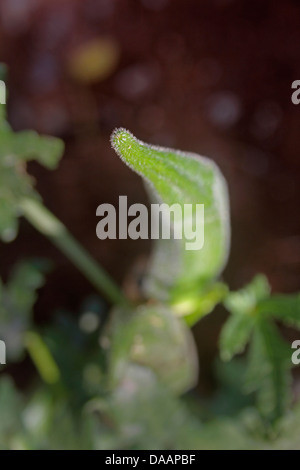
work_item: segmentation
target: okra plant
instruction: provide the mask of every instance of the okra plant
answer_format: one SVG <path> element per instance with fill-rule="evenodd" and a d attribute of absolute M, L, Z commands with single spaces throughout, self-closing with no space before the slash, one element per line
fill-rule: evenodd
<path fill-rule="evenodd" d="M 59 313 L 57 322 L 47 328 L 37 328 L 32 320 L 32 310 L 37 290 L 45 281 L 45 262 L 21 262 L 8 282 L 0 284 L 0 339 L 7 341 L 8 361 L 18 361 L 27 350 L 39 373 L 43 384 L 24 400 L 5 374 L 0 376 L 0 448 L 127 448 L 233 448 L 284 447 L 280 435 L 284 432 L 291 407 L 291 349 L 278 328 L 277 322 L 300 328 L 300 295 L 273 294 L 265 276 L 259 275 L 237 292 L 232 292 L 221 277 L 230 250 L 230 220 L 227 184 L 220 170 L 212 160 L 195 154 L 145 144 L 123 128 L 115 130 L 111 137 L 112 147 L 125 163 L 143 178 L 151 200 L 172 204 L 205 204 L 205 241 L 202 250 L 190 251 L 185 249 L 185 239 L 156 240 L 142 284 L 143 298 L 138 305 L 132 303 L 108 275 L 72 236 L 64 225 L 44 205 L 26 169 L 26 162 L 34 158 L 49 169 L 55 169 L 63 152 L 63 143 L 59 139 L 39 136 L 33 132 L 14 133 L 6 119 L 3 106 L 1 106 L 0 137 L 0 236 L 3 242 L 11 242 L 17 234 L 18 218 L 24 217 L 63 252 L 92 284 L 100 296 L 106 298 L 113 306 L 107 322 L 101 322 L 101 299 L 82 307 L 83 315 L 93 314 L 99 321 L 88 338 L 69 314 Z M 252 397 L 248 404 L 252 418 L 247 411 L 229 421 L 217 418 L 206 423 L 199 406 L 199 417 L 193 416 L 195 399 L 186 394 L 197 383 L 199 371 L 196 349 L 191 331 L 193 325 L 214 310 L 221 302 L 230 313 L 220 335 L 220 357 L 225 362 L 242 353 L 244 391 Z M 43 417 L 33 425 L 28 417 L 35 406 Z M 196 221 L 191 218 L 189 223 L 194 226 Z M 295 418 L 300 414 L 295 406 Z M 60 430 L 54 427 L 58 421 Z"/>

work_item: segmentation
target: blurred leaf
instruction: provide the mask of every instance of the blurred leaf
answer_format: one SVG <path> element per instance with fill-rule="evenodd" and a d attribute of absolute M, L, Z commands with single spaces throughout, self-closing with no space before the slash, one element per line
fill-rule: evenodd
<path fill-rule="evenodd" d="M 244 385 L 244 378 L 246 370 L 246 361 L 244 357 L 242 358 L 235 358 L 229 362 L 223 363 L 225 362 L 219 360 L 215 361 L 215 379 L 217 383 L 217 387 L 211 399 L 206 399 L 204 402 L 204 413 L 207 414 L 210 420 L 212 415 L 217 418 L 221 416 L 227 416 L 231 418 L 237 417 L 238 413 L 240 413 L 246 408 L 253 407 L 254 403 L 254 399 L 253 395 L 245 394 Z"/>
<path fill-rule="evenodd" d="M 235 292 L 230 292 L 226 298 L 224 304 L 228 311 L 234 314 L 252 314 L 258 303 L 259 302 L 269 297 L 270 291 L 270 287 L 266 277 L 263 275 L 257 275 L 247 286 Z"/>
<path fill-rule="evenodd" d="M 5 118 L 5 106 L 1 104 L 0 109 L 1 113 L 0 120 L 0 240 L 8 242 L 14 239 L 17 233 L 18 225 L 18 218 L 21 214 L 20 202 L 23 197 L 39 197 L 33 188 L 33 180 L 26 172 L 26 161 L 35 159 L 48 168 L 55 169 L 63 152 L 64 146 L 63 142 L 59 139 L 52 137 L 42 137 L 32 131 L 25 131 L 17 133 L 13 132 Z"/>
<path fill-rule="evenodd" d="M 92 420 L 87 414 L 82 413 L 82 409 L 73 410 L 69 403 L 68 397 L 58 394 L 56 388 L 56 394 L 52 395 L 48 387 L 41 387 L 31 395 L 30 399 L 26 404 L 22 413 L 22 422 L 26 432 L 24 442 L 27 449 L 34 450 L 93 450 L 93 445 L 92 432 L 94 432 Z"/>
<path fill-rule="evenodd" d="M 256 311 L 258 302 L 268 296 L 270 292 L 270 287 L 265 276 L 261 275 L 257 275 L 247 286 L 235 292 L 231 292 L 225 297 L 224 305 L 231 314 L 223 327 L 220 337 L 220 344 L 221 358 L 226 361 L 230 360 L 234 355 L 243 351 L 250 338 L 255 322 L 257 314 Z"/>
<path fill-rule="evenodd" d="M 171 303 L 172 308 L 178 316 L 184 316 L 184 319 L 187 325 L 191 327 L 204 316 L 213 311 L 216 305 L 224 300 L 228 292 L 228 288 L 224 283 L 216 282 L 211 285 L 208 285 L 197 291 L 193 288 L 190 292 L 186 289 L 183 293 L 178 289 L 174 294 Z"/>
<path fill-rule="evenodd" d="M 249 431 L 241 419 L 219 418 L 206 423 L 198 434 L 193 447 L 190 446 L 186 449 L 209 450 L 258 450 L 264 448 L 264 444 L 261 439 L 259 442 L 255 438 Z"/>
<path fill-rule="evenodd" d="M 225 361 L 231 360 L 234 355 L 243 352 L 244 349 L 249 340 L 254 324 L 253 318 L 245 315 L 231 315 L 222 330 L 220 338 L 220 344 L 221 358 Z"/>
<path fill-rule="evenodd" d="M 32 310 L 37 297 L 36 290 L 40 288 L 44 283 L 44 272 L 47 271 L 47 263 L 39 263 L 36 265 L 35 260 L 31 262 L 23 262 L 18 264 L 13 271 L 8 282 L 5 286 L 1 283 L 0 296 L 0 338 L 5 341 L 7 349 L 7 356 L 12 361 L 20 359 L 24 348 L 24 336 L 31 323 Z"/>
<path fill-rule="evenodd" d="M 224 304 L 231 314 L 221 332 L 220 341 L 221 356 L 223 360 L 229 360 L 234 355 L 242 351 L 250 340 L 250 350 L 246 378 L 246 391 L 251 392 L 256 391 L 258 408 L 268 423 L 274 425 L 278 419 L 283 416 L 289 403 L 290 385 L 290 370 L 292 366 L 290 346 L 282 340 L 276 327 L 272 322 L 272 312 L 273 317 L 296 324 L 297 314 L 292 310 L 299 307 L 297 296 L 286 297 L 282 296 L 271 296 L 269 284 L 265 276 L 259 275 L 254 278 L 251 283 L 239 291 L 228 294 Z M 287 307 L 283 314 L 281 313 L 285 306 Z"/>
<path fill-rule="evenodd" d="M 248 391 L 253 391 L 258 390 L 258 406 L 261 413 L 268 421 L 273 422 L 283 415 L 290 400 L 290 379 L 289 372 L 292 366 L 291 359 L 291 353 L 289 345 L 282 340 L 275 326 L 265 322 L 260 322 L 256 327 L 254 331 L 254 336 L 250 350 L 249 366 L 246 377 L 246 386 Z"/>
<path fill-rule="evenodd" d="M 286 414 L 279 427 L 276 434 L 275 438 L 269 445 L 271 449 L 294 450 L 300 450 L 299 432 L 300 424 L 300 406 L 299 402 L 294 405 L 292 412 Z"/>
<path fill-rule="evenodd" d="M 22 430 L 22 423 L 21 419 L 22 403 L 21 399 L 14 386 L 10 378 L 6 376 L 1 376 L 0 381 L 0 450 L 8 450 L 15 439 L 16 433 L 20 433 Z"/>
<path fill-rule="evenodd" d="M 41 337 L 37 333 L 33 332 L 26 332 L 24 341 L 27 349 L 40 375 L 45 382 L 49 384 L 57 383 L 60 377 L 60 373 L 56 363 L 51 354 L 47 346 Z"/>
<path fill-rule="evenodd" d="M 273 317 L 288 325 L 294 326 L 300 329 L 300 294 L 283 295 L 277 294 L 278 295 L 273 295 L 266 299 L 260 301 L 257 307 L 259 314 L 265 317 L 267 316 L 271 318 Z"/>
<path fill-rule="evenodd" d="M 131 364 L 126 367 L 122 378 L 116 389 L 105 400 L 97 398 L 86 405 L 86 411 L 99 417 L 98 431 L 95 435 L 95 449 L 178 449 L 186 448 L 190 445 L 195 448 L 201 427 L 199 423 L 190 416 L 184 404 L 171 393 L 169 388 L 163 386 L 158 380 L 151 370 L 140 366 Z"/>
<path fill-rule="evenodd" d="M 168 309 L 160 305 L 138 307 L 130 319 L 121 312 L 115 312 L 116 319 L 112 327 L 113 340 L 111 354 L 111 365 L 115 375 L 115 379 L 119 380 L 129 361 L 152 369 L 156 374 L 158 378 L 176 393 L 182 393 L 194 386 L 197 379 L 197 356 L 193 338 L 185 324 Z"/>
<path fill-rule="evenodd" d="M 203 248 L 195 251 L 185 249 L 186 239 L 178 240 L 162 240 L 163 248 L 157 248 L 158 256 L 154 253 L 148 288 L 156 288 L 156 295 L 165 300 L 171 290 L 195 287 L 195 289 L 218 276 L 222 270 L 227 260 L 229 244 L 229 210 L 227 188 L 225 181 L 217 166 L 210 160 L 195 154 L 181 152 L 148 145 L 138 140 L 129 132 L 124 129 L 117 129 L 113 134 L 111 140 L 113 148 L 128 165 L 148 182 L 154 192 L 154 197 L 170 206 L 175 203 L 181 204 L 182 209 L 184 204 L 204 204 L 205 210 L 205 240 Z M 195 213 L 190 221 L 190 228 L 195 226 Z M 197 222 L 203 224 L 203 219 Z"/>
<path fill-rule="evenodd" d="M 47 138 L 39 135 L 34 131 L 23 131 L 13 135 L 12 138 L 12 148 L 13 154 L 20 158 L 22 160 L 30 160 L 35 159 L 40 163 L 47 168 L 52 169 L 56 168 L 63 153 L 64 149 L 63 141 L 57 138 L 48 136 Z"/>
<path fill-rule="evenodd" d="M 36 290 L 44 285 L 44 275 L 48 270 L 48 266 L 45 261 L 44 266 L 41 262 L 37 267 L 34 260 L 30 262 L 23 262 L 18 264 L 13 270 L 6 289 L 8 297 L 13 301 L 14 309 L 19 311 L 26 315 L 31 313 L 32 308 L 37 298 Z"/>
<path fill-rule="evenodd" d="M 92 332 L 88 332 L 82 328 L 81 316 L 79 321 L 74 317 L 74 313 L 58 312 L 55 320 L 43 333 L 42 338 L 54 359 L 60 371 L 60 384 L 68 395 L 70 404 L 75 408 L 80 407 L 89 398 L 95 394 L 102 394 L 107 387 L 107 379 L 105 375 L 106 367 L 106 351 L 99 344 L 99 328 Z M 101 313 L 101 309 L 107 308 L 94 296 L 83 303 L 83 308 L 88 307 L 90 313 L 99 314 L 99 320 Z"/>
<path fill-rule="evenodd" d="M 17 219 L 17 215 L 16 208 L 12 205 L 10 201 L 3 198 L 1 202 L 0 217 L 0 234 L 2 241 L 7 242 L 14 240 L 17 234 L 18 226 Z"/>

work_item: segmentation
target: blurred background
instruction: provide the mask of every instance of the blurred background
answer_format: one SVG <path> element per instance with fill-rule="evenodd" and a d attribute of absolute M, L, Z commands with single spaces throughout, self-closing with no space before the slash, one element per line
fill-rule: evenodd
<path fill-rule="evenodd" d="M 300 165 L 299 152 L 300 109 L 291 102 L 291 83 L 300 77 L 300 3 L 294 0 L 146 0 L 0 0 L 0 60 L 8 65 L 8 119 L 15 130 L 34 129 L 41 133 L 62 137 L 66 144 L 66 151 L 58 170 L 52 173 L 35 163 L 29 164 L 29 172 L 36 177 L 38 189 L 47 205 L 118 282 L 129 285 L 132 280 L 129 273 L 137 261 L 148 255 L 151 249 L 150 242 L 126 240 L 98 240 L 96 236 L 96 207 L 103 202 L 118 204 L 118 195 L 127 195 L 130 203 L 148 201 L 141 180 L 120 161 L 110 147 L 109 137 L 115 127 L 126 127 L 145 142 L 196 152 L 216 160 L 228 182 L 232 214 L 232 244 L 230 258 L 224 277 L 232 289 L 239 288 L 258 272 L 266 273 L 275 291 L 290 292 L 300 289 Z M 56 308 L 74 310 L 93 289 L 62 255 L 23 220 L 20 235 L 12 244 L 0 245 L 1 275 L 5 280 L 11 267 L 20 257 L 41 256 L 53 259 L 55 267 L 40 292 L 34 311 L 37 324 L 47 324 Z M 226 314 L 220 309 L 217 314 L 203 319 L 194 330 L 199 350 L 201 369 L 199 389 L 202 394 L 209 394 L 215 385 L 211 365 L 217 353 L 218 334 Z M 11 370 L 20 386 L 27 383 L 32 373 L 32 365 L 26 360 Z"/>

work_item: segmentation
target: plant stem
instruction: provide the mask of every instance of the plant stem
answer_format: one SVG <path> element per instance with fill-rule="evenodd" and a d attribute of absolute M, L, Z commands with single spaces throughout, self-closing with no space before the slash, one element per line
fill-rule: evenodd
<path fill-rule="evenodd" d="M 32 198 L 22 198 L 21 207 L 23 214 L 32 225 L 40 232 L 52 241 L 73 263 L 85 276 L 95 288 L 104 294 L 112 303 L 126 307 L 130 306 L 126 298 L 125 298 L 118 287 L 105 271 L 99 266 L 87 252 L 68 231 L 64 224 L 57 219 L 40 201 Z"/>
<path fill-rule="evenodd" d="M 53 384 L 59 381 L 60 377 L 60 372 L 58 367 L 52 355 L 47 346 L 42 338 L 38 333 L 31 331 L 27 331 L 25 335 L 25 344 L 27 348 L 29 354 L 33 362 L 41 377 L 45 382 L 49 384 Z"/>

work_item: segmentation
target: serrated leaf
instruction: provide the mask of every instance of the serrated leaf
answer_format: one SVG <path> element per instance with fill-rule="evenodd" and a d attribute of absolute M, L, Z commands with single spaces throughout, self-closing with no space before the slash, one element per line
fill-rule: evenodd
<path fill-rule="evenodd" d="M 15 269 L 7 286 L 7 295 L 13 300 L 14 308 L 15 309 L 26 314 L 30 312 L 36 300 L 36 290 L 40 288 L 44 283 L 44 274 L 32 264 L 28 263 L 20 263 Z"/>
<path fill-rule="evenodd" d="M 236 347 L 245 345 L 248 339 L 247 334 L 247 328 L 250 324 L 253 331 L 251 339 L 246 380 L 246 389 L 250 392 L 256 391 L 258 407 L 261 413 L 269 423 L 274 424 L 277 419 L 283 415 L 289 399 L 289 371 L 292 365 L 290 348 L 281 337 L 276 327 L 270 321 L 272 317 L 271 310 L 275 313 L 276 302 L 271 299 L 275 296 L 270 296 L 270 287 L 266 278 L 260 275 L 255 277 L 251 283 L 241 290 L 229 294 L 225 302 L 225 306 L 232 314 L 221 335 L 221 351 L 230 358 Z M 291 307 L 296 305 L 291 303 L 289 312 L 292 317 Z"/>
<path fill-rule="evenodd" d="M 225 361 L 231 360 L 234 355 L 242 352 L 250 339 L 254 324 L 254 320 L 252 317 L 245 315 L 231 315 L 225 324 L 222 330 L 220 338 L 220 346 L 221 358 Z"/>
<path fill-rule="evenodd" d="M 258 406 L 263 416 L 273 422 L 283 415 L 289 402 L 289 390 L 290 380 L 289 371 L 291 367 L 291 354 L 290 347 L 281 338 L 275 326 L 264 321 L 257 323 L 250 349 L 249 367 L 246 378 L 246 389 L 249 391 L 258 391 Z"/>
<path fill-rule="evenodd" d="M 177 203 L 183 207 L 184 204 L 204 204 L 205 219 L 204 226 L 205 239 L 203 248 L 195 251 L 185 249 L 186 239 L 163 241 L 164 246 L 163 250 L 167 250 L 173 254 L 172 258 L 168 257 L 168 261 L 162 266 L 160 256 L 154 255 L 149 284 L 158 287 L 162 298 L 172 290 L 179 287 L 204 284 L 218 276 L 226 264 L 229 247 L 229 208 L 226 182 L 216 164 L 210 160 L 195 154 L 148 145 L 135 138 L 132 134 L 124 129 L 117 129 L 113 134 L 111 140 L 113 148 L 128 165 L 148 182 L 156 198 L 170 206 Z M 195 227 L 195 215 L 190 221 L 191 226 Z"/>
<path fill-rule="evenodd" d="M 257 306 L 258 302 L 268 297 L 270 292 L 270 287 L 266 277 L 263 275 L 257 275 L 248 285 L 241 289 L 235 292 L 230 292 L 226 298 L 224 304 L 228 311 L 234 314 L 251 314 Z"/>
<path fill-rule="evenodd" d="M 34 131 L 25 131 L 14 134 L 12 144 L 13 154 L 24 160 L 28 160 L 35 159 L 49 169 L 55 169 L 63 153 L 64 147 L 63 141 L 55 137 L 41 136 Z"/>
<path fill-rule="evenodd" d="M 288 325 L 293 326 L 300 328 L 300 294 L 288 295 L 283 295 L 277 294 L 265 299 L 258 303 L 257 310 L 259 314 L 265 317 L 273 317 Z"/>
<path fill-rule="evenodd" d="M 0 104 L 0 239 L 5 242 L 11 241 L 15 238 L 18 228 L 18 217 L 23 213 L 20 206 L 23 197 L 39 198 L 38 194 L 34 191 L 34 180 L 26 173 L 26 161 L 35 159 L 47 168 L 52 169 L 56 167 L 63 152 L 64 146 L 63 142 L 59 139 L 52 137 L 47 137 L 39 136 L 35 131 L 25 131 L 17 133 L 13 132 L 5 118 L 5 106 Z"/>

